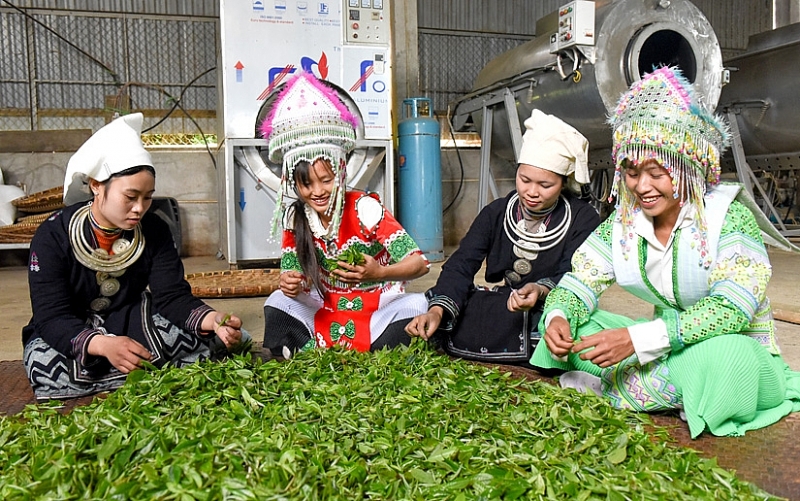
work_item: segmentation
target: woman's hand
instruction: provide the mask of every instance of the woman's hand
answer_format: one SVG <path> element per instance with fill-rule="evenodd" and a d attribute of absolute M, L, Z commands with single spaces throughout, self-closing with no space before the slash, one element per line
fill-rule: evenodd
<path fill-rule="evenodd" d="M 580 354 L 581 359 L 590 361 L 601 368 L 605 368 L 616 364 L 628 357 L 634 354 L 635 350 L 627 328 L 617 328 L 600 331 L 592 335 L 582 337 L 572 348 L 572 352 L 577 353 L 587 349 L 590 350 Z"/>
<path fill-rule="evenodd" d="M 87 350 L 90 355 L 101 356 L 107 358 L 111 364 L 121 372 L 126 374 L 136 369 L 141 368 L 141 360 L 150 360 L 153 356 L 142 344 L 126 336 L 117 336 L 95 335 L 89 342 Z"/>
<path fill-rule="evenodd" d="M 385 267 L 381 266 L 371 255 L 361 253 L 365 261 L 359 265 L 352 265 L 343 261 L 337 261 L 338 268 L 332 270 L 332 274 L 336 275 L 340 281 L 351 284 L 357 284 L 367 281 L 379 281 L 383 280 L 383 272 Z"/>
<path fill-rule="evenodd" d="M 213 322 L 212 329 L 224 344 L 228 349 L 240 342 L 242 338 L 241 328 L 242 324 L 241 319 L 234 315 L 230 314 L 225 314 L 221 312 L 214 311 L 207 315 L 203 322 L 204 326 L 209 319 Z"/>
<path fill-rule="evenodd" d="M 552 318 L 546 329 L 544 338 L 547 346 L 553 355 L 559 357 L 563 357 L 567 355 L 573 347 L 572 336 L 569 323 L 565 318 L 558 316 Z"/>
<path fill-rule="evenodd" d="M 280 274 L 279 288 L 283 293 L 286 296 L 290 298 L 295 298 L 305 289 L 305 279 L 303 275 L 296 271 L 287 271 Z"/>
<path fill-rule="evenodd" d="M 425 340 L 428 340 L 438 328 L 441 322 L 443 314 L 443 309 L 439 306 L 433 306 L 427 313 L 419 315 L 413 318 L 405 328 L 406 333 L 413 337 L 420 337 Z"/>
<path fill-rule="evenodd" d="M 527 311 L 533 308 L 540 299 L 544 299 L 546 295 L 546 287 L 534 282 L 525 284 L 521 288 L 512 290 L 507 303 L 507 307 L 509 311 Z"/>

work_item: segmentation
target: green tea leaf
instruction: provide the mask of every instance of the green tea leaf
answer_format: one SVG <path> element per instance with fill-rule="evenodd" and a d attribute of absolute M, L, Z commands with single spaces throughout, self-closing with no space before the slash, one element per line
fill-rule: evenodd
<path fill-rule="evenodd" d="M 121 389 L 62 415 L 57 403 L 27 407 L 20 416 L 0 416 L 0 500 L 52 499 L 340 500 L 363 499 L 554 499 L 559 500 L 632 499 L 707 500 L 711 501 L 775 499 L 691 450 L 670 445 L 668 433 L 641 414 L 615 410 L 602 400 L 535 381 L 523 380 L 499 370 L 441 356 L 420 341 L 409 346 L 367 354 L 339 349 L 302 351 L 286 362 L 263 361 L 249 353 L 222 361 L 135 371 Z"/>

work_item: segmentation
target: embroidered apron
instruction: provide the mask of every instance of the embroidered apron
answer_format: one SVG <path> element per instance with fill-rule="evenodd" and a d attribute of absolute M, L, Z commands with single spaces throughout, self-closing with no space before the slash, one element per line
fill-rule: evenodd
<path fill-rule="evenodd" d="M 382 290 L 378 288 L 373 291 L 365 292 L 361 291 L 343 294 L 333 292 L 329 292 L 325 295 L 323 305 L 314 316 L 314 322 L 317 347 L 329 347 L 335 344 L 360 351 L 369 351 L 371 343 L 370 322 L 373 313 L 378 310 Z"/>

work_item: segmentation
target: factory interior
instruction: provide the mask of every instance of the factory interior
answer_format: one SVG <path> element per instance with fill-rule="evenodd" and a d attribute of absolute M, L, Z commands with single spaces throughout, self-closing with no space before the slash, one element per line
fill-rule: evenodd
<path fill-rule="evenodd" d="M 0 286 L 0 424 L 18 418 L 38 405 L 23 362 L 22 330 L 32 321 L 30 245 L 36 230 L 48 217 L 64 209 L 65 173 L 72 156 L 94 133 L 121 115 L 143 113 L 142 141 L 157 173 L 152 208 L 168 226 L 192 293 L 219 312 L 234 312 L 252 338 L 251 356 L 282 364 L 265 347 L 265 301 L 279 288 L 283 243 L 269 231 L 281 203 L 282 165 L 271 156 L 259 126 L 271 117 L 283 86 L 298 71 L 323 80 L 357 119 L 353 149 L 346 161 L 346 187 L 376 194 L 431 261 L 428 273 L 407 283 L 406 292 L 423 293 L 431 289 L 483 207 L 513 192 L 525 121 L 536 110 L 558 117 L 587 138 L 590 179 L 583 192 L 602 220 L 614 211 L 611 117 L 622 93 L 656 66 L 679 67 L 709 110 L 730 127 L 730 145 L 720 161 L 722 180 L 741 184 L 769 233 L 796 247 L 766 245 L 772 275 L 766 287 L 782 358 L 791 370 L 800 372 L 800 132 L 795 84 L 800 76 L 800 0 L 596 0 L 495 1 L 341 0 L 337 2 L 200 0 L 144 2 L 108 0 L 3 0 L 0 4 Z M 752 484 L 755 498 L 800 500 L 800 412 L 789 413 L 774 424 L 736 436 L 692 435 L 677 413 L 652 413 L 653 442 L 665 441 L 678 450 L 691 450 L 723 473 L 702 499 L 734 499 L 730 481 Z M 633 318 L 654 318 L 653 305 L 612 284 L 599 301 L 599 308 Z M 669 499 L 636 490 L 633 475 L 626 485 L 608 484 L 623 494 L 548 492 L 548 498 L 526 483 L 520 499 Z M 525 363 L 468 362 L 508 373 L 512 379 L 558 385 L 558 379 Z M 397 491 L 387 499 L 455 499 L 419 472 L 420 490 Z M 11 499 L 46 499 L 17 492 L 3 466 L 26 460 L 0 453 L 0 493 Z M 57 408 L 63 419 L 80 409 L 102 404 L 109 392 L 65 400 Z M 463 499 L 511 499 L 510 491 L 483 491 L 471 484 Z M 336 498 L 316 491 L 275 491 L 281 499 Z M 498 284 L 485 280 L 486 261 L 474 281 L 489 288 Z M 201 499 L 166 491 L 153 499 Z M 245 487 L 229 499 L 253 499 Z M 0 449 L 11 440 L 0 427 Z M 76 496 L 51 492 L 49 498 L 72 499 Z M 675 470 L 664 477 L 692 474 Z M 696 492 L 679 499 L 701 499 Z"/>

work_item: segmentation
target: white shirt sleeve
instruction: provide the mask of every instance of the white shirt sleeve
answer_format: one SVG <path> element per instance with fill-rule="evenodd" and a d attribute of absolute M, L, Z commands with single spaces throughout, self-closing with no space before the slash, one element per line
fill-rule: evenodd
<path fill-rule="evenodd" d="M 636 353 L 639 363 L 643 365 L 662 356 L 670 351 L 669 337 L 665 322 L 660 319 L 629 326 L 628 331 Z"/>
<path fill-rule="evenodd" d="M 552 320 L 554 318 L 558 317 L 566 319 L 566 316 L 561 309 L 554 309 L 549 312 L 545 318 L 544 324 L 545 328 L 547 328 Z"/>
<path fill-rule="evenodd" d="M 546 315 L 544 323 L 545 329 L 548 327 L 553 318 L 559 317 L 566 319 L 566 315 L 559 309 L 552 310 Z M 555 360 L 561 362 L 568 362 L 568 355 L 562 356 L 560 357 L 550 352 L 550 356 Z"/>

